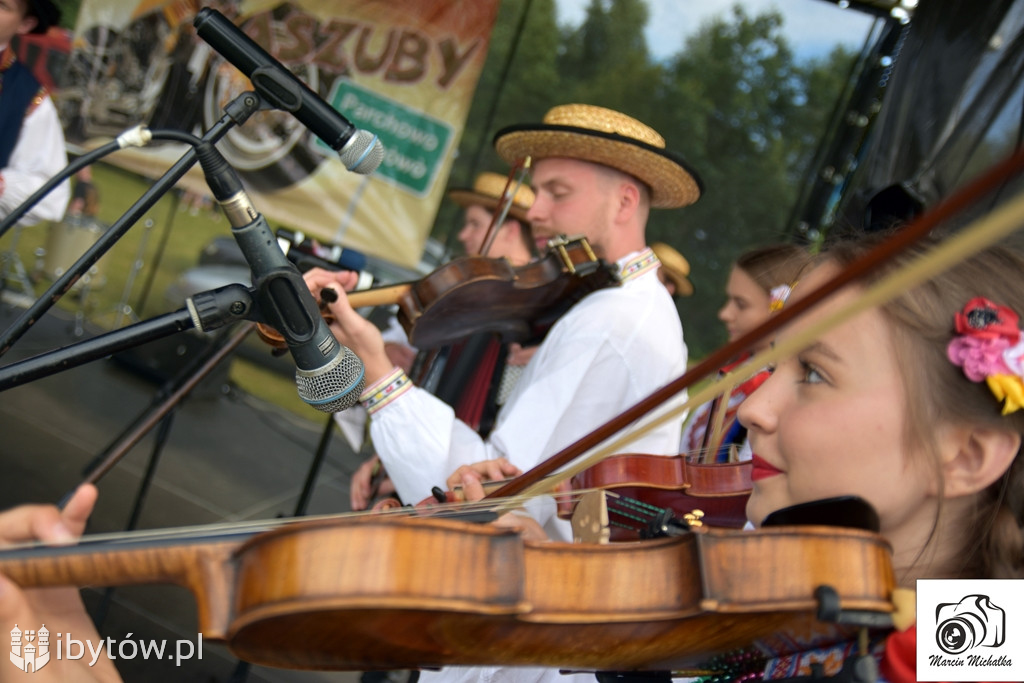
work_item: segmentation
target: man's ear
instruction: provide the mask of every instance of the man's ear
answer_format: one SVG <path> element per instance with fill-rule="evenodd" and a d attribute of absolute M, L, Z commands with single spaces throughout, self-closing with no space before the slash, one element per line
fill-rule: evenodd
<path fill-rule="evenodd" d="M 641 196 L 639 189 L 633 181 L 629 180 L 623 180 L 619 186 L 618 201 L 618 208 L 620 216 L 624 216 L 631 215 L 639 209 Z"/>
<path fill-rule="evenodd" d="M 964 496 L 980 492 L 996 481 L 1009 469 L 1021 446 L 1021 435 L 1013 431 L 989 428 L 964 427 L 953 429 L 943 453 L 942 473 L 944 478 L 944 495 L 949 498 Z"/>

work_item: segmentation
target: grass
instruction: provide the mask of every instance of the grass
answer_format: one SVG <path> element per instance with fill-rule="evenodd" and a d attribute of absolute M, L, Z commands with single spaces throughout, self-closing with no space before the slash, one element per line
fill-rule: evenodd
<path fill-rule="evenodd" d="M 202 248 L 219 235 L 230 236 L 230 226 L 219 211 L 203 209 L 192 212 L 173 191 L 165 195 L 99 260 L 88 287 L 70 293 L 57 302 L 58 307 L 71 312 L 82 312 L 87 322 L 105 331 L 183 308 L 185 301 L 168 299 L 167 290 L 182 273 L 196 265 Z M 72 228 L 57 224 L 41 223 L 23 228 L 17 238 L 16 252 L 34 280 L 35 297 L 49 289 L 54 268 L 69 268 L 99 234 L 83 237 L 84 228 Z M 292 375 L 265 368 L 236 354 L 232 361 L 230 379 L 239 388 L 305 418 L 319 414 L 298 398 Z M 100 163 L 92 166 L 93 182 L 99 193 L 98 220 L 107 225 L 113 224 L 138 200 L 150 185 L 149 181 L 132 173 Z M 256 354 L 270 351 L 254 334 L 245 342 Z M 0 250 L 10 249 L 16 234 L 12 231 L 3 237 Z"/>

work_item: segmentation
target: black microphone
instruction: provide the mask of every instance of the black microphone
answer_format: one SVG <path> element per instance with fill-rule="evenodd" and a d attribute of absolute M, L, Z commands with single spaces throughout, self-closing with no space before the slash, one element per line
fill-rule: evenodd
<path fill-rule="evenodd" d="M 194 25 L 199 36 L 250 79 L 257 92 L 273 106 L 290 112 L 325 143 L 340 154 L 341 160 L 348 170 L 361 174 L 371 174 L 383 160 L 383 147 L 375 134 L 358 129 L 262 48 L 247 36 L 222 14 L 212 8 L 203 8 L 196 15 Z"/>
<path fill-rule="evenodd" d="M 212 193 L 220 204 L 232 227 L 232 232 L 251 269 L 257 309 L 267 323 L 282 335 L 296 363 L 296 382 L 300 398 L 319 410 L 331 413 L 351 408 L 357 401 L 365 385 L 364 367 L 361 360 L 348 348 L 338 343 L 323 318 L 315 301 L 297 268 L 285 257 L 265 219 L 252 205 L 237 175 L 212 144 L 204 142 L 197 146 L 197 154 Z"/>

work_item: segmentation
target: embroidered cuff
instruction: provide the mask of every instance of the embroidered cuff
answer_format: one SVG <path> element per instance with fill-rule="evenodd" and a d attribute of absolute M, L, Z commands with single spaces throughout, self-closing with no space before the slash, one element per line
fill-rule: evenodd
<path fill-rule="evenodd" d="M 370 416 L 412 388 L 413 384 L 404 371 L 397 367 L 391 373 L 364 390 L 359 399 Z"/>

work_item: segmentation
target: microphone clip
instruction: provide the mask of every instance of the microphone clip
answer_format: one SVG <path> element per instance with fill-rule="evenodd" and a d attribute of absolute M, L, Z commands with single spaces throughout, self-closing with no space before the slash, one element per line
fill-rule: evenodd
<path fill-rule="evenodd" d="M 286 111 L 293 114 L 302 107 L 302 91 L 294 77 L 282 73 L 281 69 L 269 65 L 256 68 L 251 75 L 250 80 L 256 92 L 270 107 Z"/>

